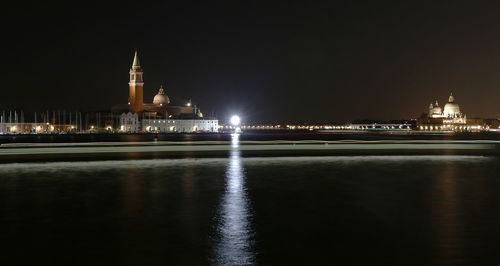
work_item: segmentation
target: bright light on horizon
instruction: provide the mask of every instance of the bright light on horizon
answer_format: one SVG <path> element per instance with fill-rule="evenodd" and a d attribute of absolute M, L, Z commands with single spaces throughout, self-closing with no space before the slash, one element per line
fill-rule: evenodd
<path fill-rule="evenodd" d="M 230 123 L 234 126 L 239 126 L 241 121 L 240 117 L 236 115 L 233 115 L 230 120 Z"/>

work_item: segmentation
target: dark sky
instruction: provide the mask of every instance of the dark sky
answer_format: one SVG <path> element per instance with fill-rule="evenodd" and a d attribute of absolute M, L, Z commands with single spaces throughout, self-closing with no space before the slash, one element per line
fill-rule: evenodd
<path fill-rule="evenodd" d="M 107 109 L 115 104 L 126 103 L 128 96 L 128 73 L 135 47 L 139 50 L 145 81 L 144 100 L 150 102 L 162 83 L 173 102 L 182 102 L 191 97 L 205 113 L 216 111 L 221 119 L 234 112 L 240 112 L 247 121 L 340 121 L 365 118 L 394 119 L 418 117 L 435 98 L 443 105 L 451 90 L 467 117 L 500 117 L 500 4 L 480 4 L 476 1 L 454 1 L 438 3 L 418 1 L 405 3 L 385 3 L 381 1 L 330 1 L 310 3 L 240 1 L 214 2 L 175 1 L 176 3 L 151 4 L 136 2 L 86 2 L 69 1 L 65 4 L 37 1 L 2 7 L 2 39 L 4 44 L 0 96 L 0 109 L 23 109 L 27 111 L 52 109 L 83 110 Z"/>

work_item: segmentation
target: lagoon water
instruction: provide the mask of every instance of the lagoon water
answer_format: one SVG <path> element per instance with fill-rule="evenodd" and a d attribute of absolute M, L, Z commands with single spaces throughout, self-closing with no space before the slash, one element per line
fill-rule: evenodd
<path fill-rule="evenodd" d="M 2 164 L 0 168 L 0 232 L 2 243 L 2 265 L 39 264 L 62 265 L 200 265 L 211 264 L 222 265 L 359 264 L 382 265 L 498 265 L 500 261 L 500 192 L 500 158 L 477 156 L 371 156 L 242 158 L 236 148 L 228 158 L 203 158 Z"/>

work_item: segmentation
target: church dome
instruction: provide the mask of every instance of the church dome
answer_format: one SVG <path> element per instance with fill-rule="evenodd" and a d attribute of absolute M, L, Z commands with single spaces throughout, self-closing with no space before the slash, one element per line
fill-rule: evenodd
<path fill-rule="evenodd" d="M 153 100 L 153 104 L 158 105 L 166 105 L 170 103 L 170 101 L 167 95 L 166 96 L 163 87 L 161 86 L 159 90 L 158 94 L 156 94 Z"/>
<path fill-rule="evenodd" d="M 443 115 L 446 117 L 454 117 L 460 115 L 460 109 L 458 104 L 454 103 L 447 103 L 444 107 Z"/>
<path fill-rule="evenodd" d="M 443 115 L 446 117 L 453 117 L 460 116 L 461 114 L 460 110 L 459 105 L 454 102 L 455 100 L 453 95 L 451 94 L 449 98 L 449 101 L 444 107 Z"/>
<path fill-rule="evenodd" d="M 442 109 L 439 105 L 437 99 L 435 103 L 435 104 L 432 110 L 433 110 L 432 113 L 432 114 L 436 116 L 440 116 L 442 113 Z"/>
<path fill-rule="evenodd" d="M 437 106 L 433 108 L 433 114 L 440 115 L 442 112 L 442 108 L 438 106 Z"/>

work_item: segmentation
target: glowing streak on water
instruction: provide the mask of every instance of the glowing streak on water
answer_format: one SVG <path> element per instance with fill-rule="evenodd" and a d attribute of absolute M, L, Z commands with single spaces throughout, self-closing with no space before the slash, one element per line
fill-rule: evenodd
<path fill-rule="evenodd" d="M 75 171 L 94 172 L 97 170 L 114 170 L 133 167 L 137 169 L 148 169 L 161 167 L 178 168 L 196 166 L 202 164 L 206 166 L 211 165 L 220 165 L 225 163 L 228 159 L 216 158 L 186 158 L 184 159 L 159 159 L 137 160 L 125 160 L 91 161 L 60 162 L 28 163 L 8 163 L 0 165 L 0 174 L 18 173 L 29 173 L 34 174 L 40 172 Z M 298 156 L 292 157 L 238 158 L 239 162 L 243 161 L 247 164 L 269 165 L 270 164 L 323 162 L 326 163 L 340 163 L 361 164 L 369 162 L 421 162 L 478 162 L 488 160 L 494 160 L 495 157 L 485 156 L 461 155 L 418 155 L 414 156 L 400 155 L 373 155 L 368 156 Z"/>
<path fill-rule="evenodd" d="M 238 148 L 239 146 L 239 134 L 235 133 L 233 134 L 232 135 L 232 139 L 231 144 L 232 142 L 232 148 Z"/>
<path fill-rule="evenodd" d="M 238 134 L 233 134 L 233 148 L 226 173 L 226 186 L 225 193 L 222 199 L 219 216 L 219 223 L 217 229 L 219 236 L 215 251 L 215 259 L 217 264 L 222 265 L 247 265 L 255 263 L 255 256 L 252 250 L 252 245 L 251 240 L 253 231 L 250 222 L 251 216 L 249 208 L 249 201 L 246 193 L 245 184 L 245 177 L 240 155 L 238 148 Z"/>

